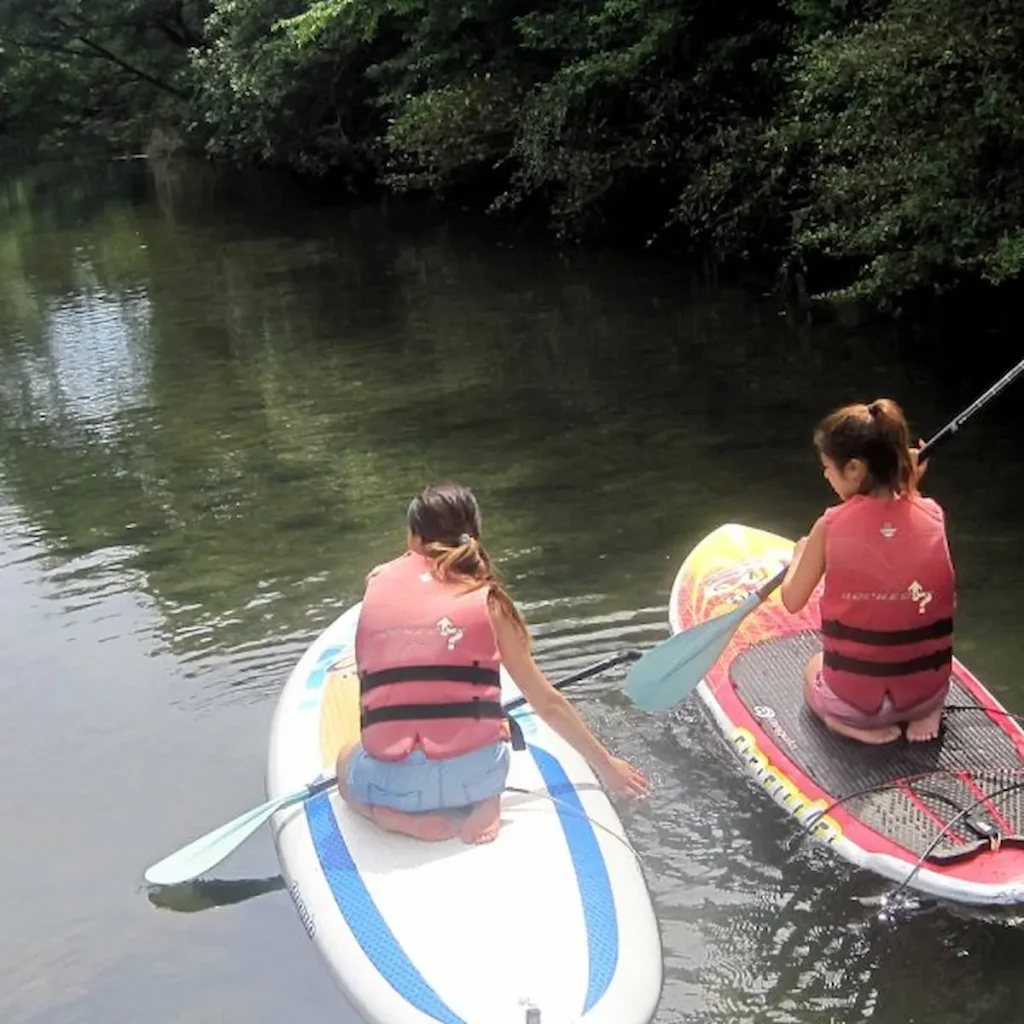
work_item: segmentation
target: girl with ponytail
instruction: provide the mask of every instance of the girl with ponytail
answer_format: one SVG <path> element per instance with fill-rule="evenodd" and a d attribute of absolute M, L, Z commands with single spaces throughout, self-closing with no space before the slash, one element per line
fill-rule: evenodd
<path fill-rule="evenodd" d="M 356 659 L 360 682 L 361 735 L 358 743 L 339 752 L 338 789 L 352 808 L 387 829 L 427 840 L 461 839 L 475 844 L 494 840 L 500 829 L 501 796 L 509 767 L 509 726 L 500 702 L 500 666 L 507 671 L 538 715 L 585 757 L 606 786 L 622 796 L 639 797 L 648 793 L 648 782 L 636 768 L 608 752 L 558 690 L 553 687 L 533 661 L 529 632 L 519 611 L 499 581 L 483 544 L 481 514 L 470 489 L 451 483 L 427 488 L 410 502 L 407 515 L 407 551 L 369 573 L 356 634 Z"/>
<path fill-rule="evenodd" d="M 907 741 L 929 741 L 938 736 L 952 665 L 953 617 L 955 606 L 955 576 L 946 536 L 944 511 L 935 501 L 918 493 L 922 474 L 901 407 L 889 398 L 878 399 L 868 404 L 849 404 L 824 417 L 812 435 L 826 481 L 842 501 L 818 518 L 808 536 L 799 541 L 779 595 L 788 612 L 800 612 L 821 582 L 821 652 L 811 658 L 805 670 L 804 692 L 807 705 L 832 730 L 862 742 L 885 743 L 899 739 L 905 726 Z"/>

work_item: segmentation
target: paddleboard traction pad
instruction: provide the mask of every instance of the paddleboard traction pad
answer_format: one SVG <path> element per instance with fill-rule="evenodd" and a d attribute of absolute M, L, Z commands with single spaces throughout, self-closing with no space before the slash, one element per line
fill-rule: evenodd
<path fill-rule="evenodd" d="M 741 701 L 766 734 L 806 775 L 858 820 L 916 856 L 942 863 L 968 857 L 998 841 L 1024 843 L 1024 764 L 1010 736 L 992 720 L 954 673 L 946 705 L 968 705 L 968 709 L 950 708 L 944 713 L 940 736 L 934 741 L 910 744 L 904 739 L 875 747 L 833 733 L 806 707 L 803 697 L 804 669 L 809 658 L 820 649 L 820 638 L 814 630 L 759 641 L 741 652 L 730 664 L 730 679 Z M 970 811 L 939 838 L 949 821 L 970 807 Z"/>

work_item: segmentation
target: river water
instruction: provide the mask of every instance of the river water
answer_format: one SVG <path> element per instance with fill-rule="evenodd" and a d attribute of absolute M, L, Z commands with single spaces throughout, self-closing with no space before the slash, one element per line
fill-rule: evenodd
<path fill-rule="evenodd" d="M 206 883 L 161 899 L 141 882 L 145 866 L 262 799 L 269 723 L 279 688 L 306 645 L 359 594 L 366 569 L 400 550 L 406 501 L 428 481 L 454 477 L 474 487 L 484 508 L 486 542 L 535 630 L 539 660 L 554 678 L 623 646 L 647 646 L 666 636 L 667 589 L 686 550 L 719 523 L 736 520 L 797 537 L 830 499 L 808 444 L 812 422 L 834 403 L 888 393 L 904 403 L 919 435 L 937 430 L 1012 361 L 969 338 L 952 358 L 892 338 L 800 325 L 764 296 L 699 282 L 673 260 L 557 251 L 526 238 L 409 207 L 318 207 L 277 182 L 223 178 L 193 167 L 48 167 L 8 180 L 0 190 L 0 598 L 0 1020 L 5 1024 L 339 1021 L 337 995 L 283 888 L 268 831 L 257 833 Z M 1023 995 L 1024 934 L 1014 919 L 976 920 L 939 907 L 885 924 L 874 900 L 889 887 L 808 844 L 740 770 L 693 701 L 663 719 L 644 716 L 619 694 L 620 671 L 573 690 L 577 705 L 611 747 L 644 767 L 657 787 L 648 803 L 621 810 L 650 882 L 664 938 L 666 979 L 658 1022 L 978 1022 L 1014 1019 Z M 958 653 L 1012 708 L 1024 709 L 1019 612 L 1024 577 L 1019 394 L 990 407 L 932 463 L 928 489 L 947 506 L 960 581 Z"/>

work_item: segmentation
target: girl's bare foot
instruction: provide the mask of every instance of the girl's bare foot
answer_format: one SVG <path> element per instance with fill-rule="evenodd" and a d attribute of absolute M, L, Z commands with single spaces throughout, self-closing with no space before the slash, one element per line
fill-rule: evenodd
<path fill-rule="evenodd" d="M 460 835 L 464 842 L 472 844 L 481 844 L 493 841 L 497 836 L 500 829 L 501 801 L 500 796 L 496 796 L 475 806 L 465 820 L 461 828 Z"/>
<path fill-rule="evenodd" d="M 923 718 L 913 721 L 909 721 L 906 726 L 906 735 L 909 742 L 922 742 L 934 739 L 938 736 L 940 729 L 943 709 L 941 705 L 937 710 Z"/>
<path fill-rule="evenodd" d="M 829 729 L 840 734 L 864 743 L 879 745 L 895 741 L 901 736 L 901 730 L 899 726 L 895 725 L 871 729 L 856 728 L 831 717 L 826 717 L 825 722 Z"/>

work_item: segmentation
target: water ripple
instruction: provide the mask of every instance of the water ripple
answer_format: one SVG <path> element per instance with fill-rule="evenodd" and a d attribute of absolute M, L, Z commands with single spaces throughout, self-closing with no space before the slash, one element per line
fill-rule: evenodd
<path fill-rule="evenodd" d="M 261 799 L 269 714 L 289 672 L 319 632 L 362 594 L 364 569 L 393 555 L 408 498 L 437 474 L 471 482 L 496 526 L 495 558 L 528 615 L 539 663 L 553 680 L 628 646 L 645 649 L 668 636 L 664 598 L 684 551 L 717 523 L 741 520 L 801 531 L 825 498 L 799 439 L 835 395 L 837 362 L 850 392 L 912 394 L 919 422 L 941 423 L 968 398 L 925 366 L 896 361 L 865 337 L 785 332 L 775 310 L 731 292 L 680 288 L 679 269 L 578 253 L 570 260 L 490 245 L 373 211 L 254 210 L 190 199 L 186 180 L 148 166 L 139 192 L 89 192 L 78 162 L 62 187 L 6 191 L 0 262 L 0 618 L 3 704 L 0 809 L 14 827 L 3 845 L 11 878 L 49 881 L 5 889 L 0 971 L 17 995 L 0 992 L 0 1019 L 133 1021 L 132 1006 L 146 1005 L 155 1024 L 214 1015 L 264 1020 L 337 1021 L 336 1002 L 283 893 L 157 924 L 134 901 L 139 866 Z M 648 879 L 663 935 L 667 979 L 658 1024 L 905 1022 L 1011 1018 L 1020 1002 L 1024 929 L 926 909 L 892 926 L 877 920 L 882 883 L 810 843 L 750 779 L 695 697 L 662 716 L 645 715 L 622 694 L 622 664 L 566 692 L 604 743 L 645 770 L 656 788 L 646 803 L 617 804 Z M 1023 528 L 1013 490 L 1021 450 L 994 412 L 978 418 L 940 474 L 964 582 L 963 645 L 982 676 L 1015 693 Z M 224 872 L 265 879 L 277 869 L 267 836 L 249 841 Z M 71 995 L 49 984 L 56 963 Z"/>

